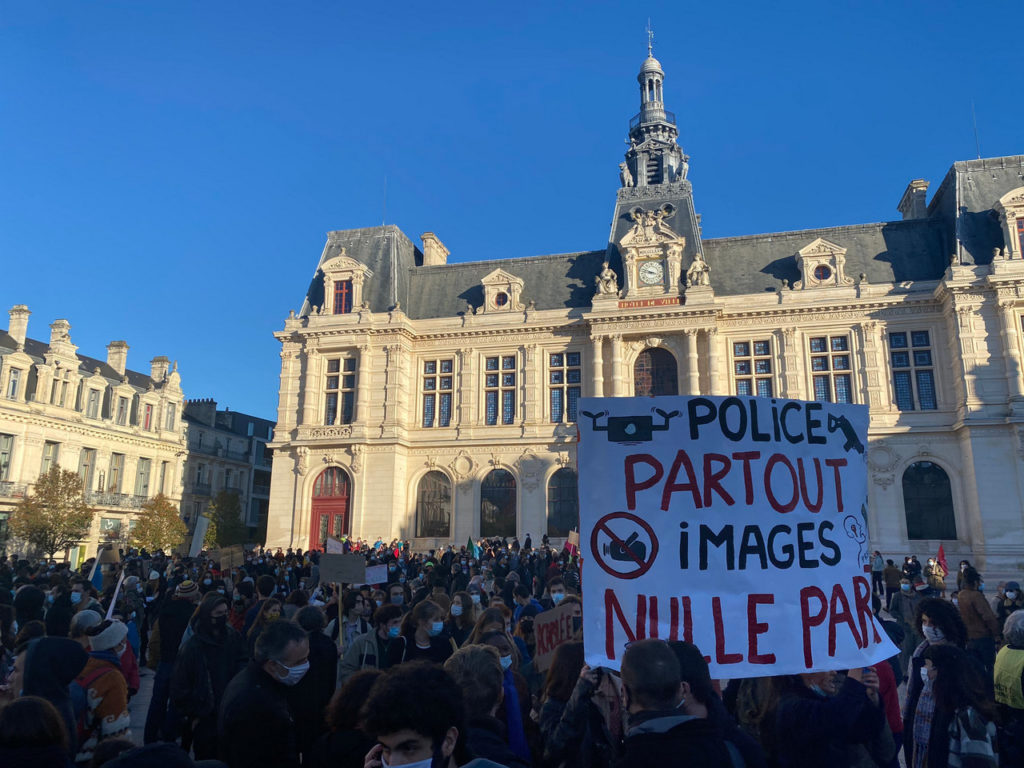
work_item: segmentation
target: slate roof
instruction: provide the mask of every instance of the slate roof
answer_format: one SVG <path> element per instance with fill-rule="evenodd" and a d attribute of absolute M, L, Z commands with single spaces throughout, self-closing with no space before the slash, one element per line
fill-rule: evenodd
<path fill-rule="evenodd" d="M 689 182 L 618 192 L 611 234 L 612 243 L 600 250 L 423 267 L 421 252 L 395 225 L 330 233 L 320 264 L 338 254 L 343 245 L 348 255 L 369 266 L 375 274 L 364 283 L 364 297 L 374 312 L 388 311 L 398 301 L 412 319 L 452 316 L 465 312 L 467 302 L 478 308 L 483 302 L 482 278 L 499 267 L 524 280 L 522 303 L 534 301 L 537 309 L 589 308 L 594 291 L 594 279 L 606 257 L 622 282 L 621 258 L 614 244 L 633 225 L 628 213 L 634 206 L 649 208 L 671 203 L 677 208 L 668 224 L 688 241 L 683 258 L 684 271 L 701 248 L 711 270 L 711 283 L 718 296 L 750 295 L 778 289 L 783 279 L 793 283 L 800 279 L 795 255 L 819 236 L 846 249 L 846 276 L 855 279 L 863 272 L 871 284 L 941 279 L 959 238 L 963 245 L 964 263 L 988 264 L 994 247 L 1004 247 L 1001 228 L 992 206 L 1008 191 L 1024 185 L 1024 156 L 956 162 L 932 197 L 927 218 L 701 240 L 697 230 Z M 322 274 L 318 267 L 300 314 L 323 303 Z"/>
<path fill-rule="evenodd" d="M 79 370 L 84 376 L 92 376 L 98 367 L 101 376 L 114 385 L 121 384 L 121 376 L 110 366 L 105 361 L 78 354 Z M 24 351 L 37 363 L 43 363 L 49 348 L 48 342 L 44 342 L 26 337 Z M 126 369 L 127 382 L 134 388 L 141 391 L 146 391 L 152 380 L 150 375 Z M 10 354 L 16 351 L 17 344 L 7 331 L 0 331 L 0 356 Z"/>

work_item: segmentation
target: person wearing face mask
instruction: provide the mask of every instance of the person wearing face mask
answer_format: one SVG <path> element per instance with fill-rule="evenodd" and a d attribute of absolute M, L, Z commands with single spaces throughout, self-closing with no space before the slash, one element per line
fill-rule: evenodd
<path fill-rule="evenodd" d="M 958 608 L 967 630 L 967 640 L 966 651 L 980 663 L 991 680 L 995 657 L 995 645 L 1000 635 L 1001 627 L 994 612 L 982 593 L 983 582 L 980 574 L 973 568 L 968 567 L 963 574 L 963 586 L 958 595 Z"/>
<path fill-rule="evenodd" d="M 549 580 L 546 587 L 549 596 L 542 601 L 543 610 L 547 610 L 551 608 L 558 607 L 567 595 L 567 590 L 564 580 L 559 576 Z"/>
<path fill-rule="evenodd" d="M 218 713 L 218 740 L 220 757 L 231 768 L 251 768 L 255 766 L 273 766 L 277 768 L 297 768 L 300 760 L 294 719 L 288 704 L 288 690 L 302 680 L 309 668 L 309 642 L 306 632 L 294 622 L 276 621 L 267 626 L 257 639 L 254 659 L 227 684 Z"/>
<path fill-rule="evenodd" d="M 78 718 L 78 751 L 75 757 L 75 764 L 90 762 L 97 745 L 104 740 L 124 737 L 130 732 L 131 720 L 127 707 L 128 699 L 127 684 L 120 668 L 119 660 L 127 642 L 127 628 L 122 622 L 106 620 L 86 631 L 90 644 L 89 658 L 72 685 L 77 685 L 84 693 L 85 710 Z"/>
<path fill-rule="evenodd" d="M 390 659 L 396 657 L 405 658 L 406 639 L 401 636 L 402 612 L 398 606 L 387 604 L 377 608 L 373 616 L 374 630 L 356 638 L 346 650 L 338 666 L 338 686 L 342 686 L 355 672 L 366 669 L 387 669 L 390 665 Z"/>
<path fill-rule="evenodd" d="M 68 637 L 71 619 L 75 612 L 70 596 L 70 588 L 62 581 L 52 587 L 47 597 L 47 607 L 45 619 L 47 635 L 51 637 Z"/>
<path fill-rule="evenodd" d="M 1024 608 L 1024 600 L 1019 583 L 1015 581 L 1010 581 L 1006 583 L 1003 592 L 1003 598 L 999 602 L 995 611 L 997 620 L 1000 626 L 1004 625 L 1008 617 L 1016 611 Z"/>
<path fill-rule="evenodd" d="M 918 630 L 915 621 L 918 606 L 924 598 L 922 593 L 914 589 L 910 580 L 903 578 L 900 582 L 900 591 L 893 596 L 889 610 L 892 617 L 898 624 L 903 633 L 903 640 L 900 657 L 900 669 L 908 670 L 913 652 L 924 639 Z"/>
<path fill-rule="evenodd" d="M 397 646 L 389 653 L 391 665 L 401 663 L 399 657 L 400 651 L 405 661 L 423 660 L 442 665 L 455 650 L 453 639 L 444 630 L 444 613 L 438 604 L 430 600 L 424 600 L 416 605 L 403 619 L 401 633 L 406 642 L 404 648 Z"/>
<path fill-rule="evenodd" d="M 404 575 L 402 583 L 393 583 L 388 586 L 389 603 L 396 606 L 405 613 L 410 610 L 408 603 L 408 591 L 404 583 Z"/>
<path fill-rule="evenodd" d="M 503 670 L 503 682 L 504 698 L 496 716 L 506 724 L 509 744 L 515 754 L 530 763 L 532 754 L 541 755 L 544 750 L 539 728 L 530 717 L 531 705 L 530 688 L 520 669 L 521 658 L 507 631 L 492 630 L 484 632 L 475 639 L 475 643 L 492 646 L 498 651 L 500 664 Z M 469 642 L 474 643 L 472 636 Z"/>
<path fill-rule="evenodd" d="M 240 634 L 228 624 L 229 605 L 226 598 L 212 591 L 203 598 L 193 622 L 193 633 L 180 650 L 175 661 L 170 684 L 170 697 L 176 711 L 192 722 L 193 748 L 196 759 L 215 759 L 218 753 L 217 734 L 217 712 L 225 690 L 232 677 L 244 668 L 246 659 L 245 647 Z"/>
<path fill-rule="evenodd" d="M 468 592 L 458 591 L 453 596 L 445 627 L 457 647 L 461 647 L 467 640 L 475 624 L 478 613 L 477 608 Z"/>
<path fill-rule="evenodd" d="M 936 598 L 927 598 L 919 603 L 915 617 L 915 623 L 924 639 L 915 649 L 907 673 L 906 699 L 903 712 L 905 753 L 908 757 L 913 754 L 915 748 L 922 749 L 929 743 L 934 709 L 933 687 L 924 670 L 924 654 L 931 646 L 950 645 L 963 650 L 967 639 L 967 630 L 957 608 L 947 601 Z"/>
<path fill-rule="evenodd" d="M 94 589 L 91 583 L 84 579 L 80 579 L 73 582 L 71 589 L 70 601 L 76 613 L 86 610 L 92 610 L 102 614 L 106 613 L 98 601 L 93 596 Z"/>

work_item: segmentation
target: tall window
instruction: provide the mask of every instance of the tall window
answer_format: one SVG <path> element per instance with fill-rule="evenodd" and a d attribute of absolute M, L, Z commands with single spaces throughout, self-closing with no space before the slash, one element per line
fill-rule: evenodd
<path fill-rule="evenodd" d="M 569 422 L 577 422 L 577 408 L 581 390 L 582 375 L 581 370 L 581 356 L 579 352 L 549 353 L 549 393 L 550 419 L 552 423 Z"/>
<path fill-rule="evenodd" d="M 142 428 L 147 431 L 152 430 L 153 414 L 153 404 L 144 404 Z"/>
<path fill-rule="evenodd" d="M 352 309 L 353 289 L 352 280 L 342 280 L 334 283 L 334 314 L 341 314 L 350 313 Z"/>
<path fill-rule="evenodd" d="M 82 448 L 80 454 L 78 474 L 83 483 L 84 490 L 88 491 L 92 489 L 92 480 L 96 462 L 96 449 L 88 448 Z"/>
<path fill-rule="evenodd" d="M 127 424 L 127 421 L 129 409 L 129 402 L 127 397 L 118 397 L 116 409 L 116 424 L 123 426 Z"/>
<path fill-rule="evenodd" d="M 59 443 L 48 441 L 44 442 L 41 466 L 41 474 L 46 474 L 50 469 L 58 464 L 59 452 Z"/>
<path fill-rule="evenodd" d="M 503 469 L 494 469 L 484 478 L 481 487 L 480 533 L 482 537 L 512 537 L 516 535 L 516 483 L 512 473 Z"/>
<path fill-rule="evenodd" d="M 563 468 L 556 471 L 549 479 L 547 493 L 548 510 L 547 523 L 547 532 L 550 537 L 564 537 L 568 536 L 569 531 L 578 526 L 579 516 L 577 477 L 575 472 L 568 468 Z"/>
<path fill-rule="evenodd" d="M 908 539 L 940 539 L 951 540 L 957 538 L 955 516 L 950 480 L 946 472 L 938 465 L 929 461 L 920 461 L 912 464 L 905 470 L 902 479 L 902 484 Z"/>
<path fill-rule="evenodd" d="M 99 413 L 100 395 L 100 391 L 96 389 L 89 389 L 88 391 L 86 411 L 86 416 L 93 419 L 97 418 Z"/>
<path fill-rule="evenodd" d="M 642 351 L 638 356 L 634 365 L 634 394 L 639 397 L 652 396 L 679 395 L 676 359 L 672 354 L 665 349 L 657 348 L 650 348 Z"/>
<path fill-rule="evenodd" d="M 450 538 L 452 502 L 452 493 L 451 482 L 444 473 L 434 470 L 428 472 L 420 481 L 417 495 L 416 510 L 416 536 L 422 538 Z"/>
<path fill-rule="evenodd" d="M 110 466 L 108 476 L 108 488 L 104 490 L 113 493 L 121 493 L 123 478 L 125 459 L 124 454 L 113 453 L 111 455 Z"/>
<path fill-rule="evenodd" d="M 16 368 L 11 368 L 9 373 L 6 394 L 7 399 L 16 400 L 18 399 L 20 384 L 21 370 Z"/>
<path fill-rule="evenodd" d="M 174 431 L 176 419 L 176 406 L 172 403 L 166 404 L 165 419 L 165 424 L 164 429 L 168 431 Z"/>
<path fill-rule="evenodd" d="M 161 464 L 160 469 L 159 484 L 157 489 L 158 493 L 166 493 L 166 485 L 169 462 L 164 460 Z"/>
<path fill-rule="evenodd" d="M 773 397 L 772 371 L 772 348 L 770 339 L 736 341 L 732 342 L 733 368 L 736 384 L 736 394 L 742 396 Z"/>
<path fill-rule="evenodd" d="M 59 369 L 55 369 L 54 378 L 51 386 L 50 403 L 62 407 L 65 405 L 69 386 L 69 379 L 70 371 Z"/>
<path fill-rule="evenodd" d="M 933 410 L 937 408 L 932 352 L 930 348 L 930 336 L 928 331 L 910 331 L 889 333 L 890 358 L 893 371 L 893 382 L 896 405 L 899 410 Z"/>
<path fill-rule="evenodd" d="M 814 400 L 824 402 L 853 403 L 850 344 L 848 335 L 810 337 L 809 346 Z"/>
<path fill-rule="evenodd" d="M 0 434 L 0 481 L 5 481 L 9 480 L 11 459 L 12 459 L 14 436 L 7 434 Z"/>
<path fill-rule="evenodd" d="M 1024 253 L 1024 218 L 1018 217 L 1016 225 L 1017 231 L 1018 242 L 1018 246 L 1021 252 Z"/>
<path fill-rule="evenodd" d="M 514 424 L 516 412 L 516 355 L 485 357 L 485 421 L 487 425 L 506 424 Z"/>
<path fill-rule="evenodd" d="M 422 384 L 422 400 L 423 404 L 422 427 L 448 427 L 451 421 L 453 390 L 453 359 L 440 359 L 424 361 Z"/>
<path fill-rule="evenodd" d="M 151 459 L 147 458 L 140 458 L 138 462 L 135 486 L 135 496 L 149 497 L 149 492 L 151 465 Z"/>
<path fill-rule="evenodd" d="M 356 358 L 331 358 L 327 362 L 327 372 L 325 386 L 325 406 L 324 425 L 352 423 L 354 410 L 356 379 Z"/>

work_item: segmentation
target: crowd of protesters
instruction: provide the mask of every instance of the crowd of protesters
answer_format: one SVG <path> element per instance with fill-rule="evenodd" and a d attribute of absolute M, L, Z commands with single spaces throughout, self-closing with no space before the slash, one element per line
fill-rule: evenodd
<path fill-rule="evenodd" d="M 990 601 L 979 571 L 963 561 L 948 596 L 944 563 L 906 558 L 900 567 L 875 552 L 871 565 L 875 614 L 901 653 L 870 668 L 724 681 L 712 680 L 702 650 L 687 642 L 640 640 L 626 647 L 619 672 L 587 666 L 583 654 L 579 561 L 570 549 L 556 549 L 503 538 L 416 554 L 403 542 L 345 543 L 345 550 L 364 553 L 368 565 L 386 565 L 387 581 L 369 586 L 322 583 L 319 552 L 253 550 L 236 566 L 222 568 L 216 553 L 190 558 L 134 550 L 77 568 L 14 556 L 0 563 L 0 766 L 110 766 L 347 767 L 602 768 L 642 766 L 865 766 L 912 766 L 1020 766 L 1024 764 L 1024 602 L 1018 582 L 999 583 Z M 547 670 L 537 669 L 534 623 L 546 610 L 570 605 L 575 636 L 557 648 Z M 132 742 L 128 706 L 147 667 L 154 675 L 141 746 Z"/>

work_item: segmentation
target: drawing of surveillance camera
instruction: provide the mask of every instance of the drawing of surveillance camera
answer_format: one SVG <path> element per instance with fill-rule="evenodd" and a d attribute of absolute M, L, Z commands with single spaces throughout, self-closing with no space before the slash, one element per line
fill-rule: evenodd
<path fill-rule="evenodd" d="M 627 539 L 622 543 L 615 541 L 610 542 L 603 545 L 603 553 L 615 561 L 644 562 L 646 559 L 647 550 L 646 545 L 643 541 L 638 541 L 639 533 L 634 530 Z"/>
<path fill-rule="evenodd" d="M 828 417 L 827 426 L 829 433 L 833 433 L 838 429 L 842 432 L 845 439 L 844 448 L 847 452 L 852 449 L 863 454 L 865 449 L 857 435 L 855 429 L 846 416 L 835 417 L 829 413 Z"/>
<path fill-rule="evenodd" d="M 654 419 L 650 415 L 615 417 L 610 417 L 608 411 L 594 413 L 583 411 L 584 416 L 591 419 L 593 431 L 598 432 L 608 432 L 608 441 L 625 445 L 632 445 L 653 440 L 653 431 L 668 431 L 670 420 L 679 416 L 679 411 L 666 412 L 658 408 L 652 408 L 652 412 L 663 418 L 662 424 L 654 424 Z M 605 426 L 598 426 L 598 420 L 603 417 L 608 417 Z"/>

